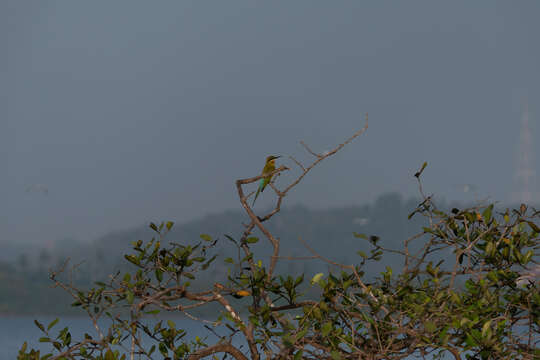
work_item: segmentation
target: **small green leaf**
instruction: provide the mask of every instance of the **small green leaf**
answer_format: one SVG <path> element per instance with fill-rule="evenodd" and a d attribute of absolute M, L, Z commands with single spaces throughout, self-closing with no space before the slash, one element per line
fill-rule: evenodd
<path fill-rule="evenodd" d="M 168 231 L 169 229 L 169 232 L 171 228 L 172 228 L 174 224 L 175 223 L 171 221 L 167 221 L 166 226 Z"/>
<path fill-rule="evenodd" d="M 159 233 L 158 227 L 152 222 L 150 222 L 149 227 L 156 232 Z"/>
<path fill-rule="evenodd" d="M 210 241 L 208 242 L 212 241 L 212 237 L 210 235 L 206 234 L 202 234 L 201 233 L 200 238 L 205 241 Z"/>
<path fill-rule="evenodd" d="M 155 273 L 156 279 L 159 281 L 157 282 L 161 282 L 163 279 L 163 271 L 161 269 L 157 268 L 155 269 Z"/>
<path fill-rule="evenodd" d="M 58 323 L 59 319 L 57 318 L 54 320 L 48 325 L 47 330 L 48 331 L 55 325 Z"/>
<path fill-rule="evenodd" d="M 39 342 L 45 343 L 43 342 L 49 342 L 51 341 L 49 337 L 41 337 L 39 338 Z"/>
<path fill-rule="evenodd" d="M 127 292 L 127 296 L 126 299 L 129 304 L 132 304 L 134 300 L 134 296 L 133 291 L 132 293 L 129 289 Z"/>
<path fill-rule="evenodd" d="M 491 320 L 487 320 L 489 321 L 485 322 L 482 328 L 482 333 L 481 331 L 482 337 L 491 337 Z"/>
<path fill-rule="evenodd" d="M 467 334 L 465 341 L 468 346 L 470 347 L 474 347 L 478 345 L 477 341 L 473 338 L 471 334 Z"/>
<path fill-rule="evenodd" d="M 36 320 L 34 320 L 35 325 L 42 331 L 45 332 L 44 326 L 39 322 Z"/>
<path fill-rule="evenodd" d="M 522 258 L 521 264 L 522 263 L 524 265 L 528 263 L 532 257 L 533 255 L 533 250 L 529 250 Z"/>
<path fill-rule="evenodd" d="M 426 167 L 427 166 L 427 162 L 424 162 L 420 170 L 413 175 L 417 178 L 419 178 L 422 173 Z"/>
<path fill-rule="evenodd" d="M 365 259 L 369 257 L 367 255 L 365 252 L 361 251 L 357 251 L 357 254 L 363 258 Z"/>
<path fill-rule="evenodd" d="M 115 360 L 115 357 L 113 352 L 109 349 L 108 349 L 105 355 L 105 360 Z"/>
<path fill-rule="evenodd" d="M 326 336 L 332 331 L 333 327 L 331 322 L 325 322 L 321 328 L 321 332 L 323 336 Z"/>
<path fill-rule="evenodd" d="M 247 243 L 257 243 L 259 240 L 259 238 L 255 237 L 248 237 L 246 240 Z"/>
<path fill-rule="evenodd" d="M 485 252 L 487 256 L 492 256 L 494 254 L 495 248 L 494 243 L 490 241 L 486 245 Z"/>
<path fill-rule="evenodd" d="M 227 263 L 229 263 L 234 264 L 234 260 L 232 258 L 228 257 L 227 258 L 223 260 Z"/>
<path fill-rule="evenodd" d="M 427 321 L 424 323 L 424 327 L 426 330 L 427 331 L 431 333 L 435 332 L 435 331 L 437 328 L 436 324 L 432 321 Z"/>
<path fill-rule="evenodd" d="M 312 281 L 310 281 L 312 285 L 317 283 L 318 285 L 322 279 L 324 275 L 323 273 L 318 273 L 310 280 Z"/>
<path fill-rule="evenodd" d="M 140 261 L 136 256 L 132 255 L 130 255 L 126 254 L 125 256 L 124 254 L 124 258 L 130 262 L 136 265 L 140 265 Z"/>
<path fill-rule="evenodd" d="M 175 329 L 176 327 L 175 323 L 171 320 L 167 320 L 167 321 L 168 326 L 172 329 Z"/>
<path fill-rule="evenodd" d="M 486 208 L 482 214 L 482 216 L 485 222 L 488 223 L 491 219 L 493 207 L 493 203 Z"/>
<path fill-rule="evenodd" d="M 168 355 L 168 351 L 166 346 L 165 343 L 161 342 L 159 344 L 159 349 L 163 356 L 167 357 Z"/>

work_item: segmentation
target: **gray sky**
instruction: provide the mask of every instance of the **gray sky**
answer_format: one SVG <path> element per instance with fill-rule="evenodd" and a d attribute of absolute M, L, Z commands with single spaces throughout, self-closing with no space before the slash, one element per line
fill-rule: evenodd
<path fill-rule="evenodd" d="M 307 160 L 298 141 L 303 140 L 321 152 L 342 141 L 362 124 L 364 112 L 371 114 L 368 134 L 322 165 L 286 199 L 288 205 L 302 203 L 314 207 L 360 204 L 388 191 L 398 191 L 407 196 L 417 194 L 412 175 L 424 160 L 430 162 L 424 178 L 426 190 L 449 199 L 473 197 L 460 193 L 456 184 L 477 184 L 480 197 L 490 196 L 495 200 L 507 200 L 511 194 L 523 98 L 528 98 L 531 122 L 537 121 L 540 96 L 540 1 L 399 1 L 266 1 L 35 1 L 5 0 L 0 3 L 0 175 L 0 228 L 4 240 L 48 242 L 67 235 L 84 240 L 94 238 L 108 231 L 138 225 L 151 220 L 169 219 L 181 222 L 212 212 L 239 208 L 233 183 L 236 178 L 258 175 L 267 154 L 293 155 Z M 257 208 L 270 205 L 270 193 L 265 192 L 258 200 Z M 25 190 L 36 184 L 46 185 L 48 193 Z M 539 138 L 540 128 L 532 124 L 533 138 Z"/>

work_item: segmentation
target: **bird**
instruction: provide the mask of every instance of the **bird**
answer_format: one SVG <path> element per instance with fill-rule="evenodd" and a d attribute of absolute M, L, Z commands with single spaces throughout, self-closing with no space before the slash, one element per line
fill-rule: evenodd
<path fill-rule="evenodd" d="M 266 161 L 262 171 L 262 175 L 269 173 L 270 173 L 275 170 L 275 160 L 281 157 L 282 156 L 275 156 L 271 155 L 266 158 Z M 266 186 L 270 183 L 272 176 L 273 175 L 269 175 L 262 178 L 260 180 L 259 186 L 256 193 L 252 206 L 254 206 L 256 200 L 259 194 L 259 193 L 263 192 Z"/>

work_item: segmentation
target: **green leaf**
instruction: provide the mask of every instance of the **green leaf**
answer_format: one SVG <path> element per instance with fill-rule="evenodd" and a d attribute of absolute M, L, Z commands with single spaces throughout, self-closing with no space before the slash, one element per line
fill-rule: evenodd
<path fill-rule="evenodd" d="M 491 219 L 493 207 L 493 204 L 491 204 L 483 211 L 482 216 L 485 222 L 488 223 Z"/>
<path fill-rule="evenodd" d="M 169 229 L 169 232 L 171 228 L 172 228 L 174 224 L 175 223 L 171 221 L 167 221 L 166 226 L 168 231 Z"/>
<path fill-rule="evenodd" d="M 41 337 L 39 338 L 39 342 L 45 343 L 43 342 L 49 342 L 51 341 L 49 337 Z"/>
<path fill-rule="evenodd" d="M 487 337 L 487 338 L 491 337 L 491 320 L 486 321 L 482 327 L 482 331 L 481 333 L 483 338 Z"/>
<path fill-rule="evenodd" d="M 124 255 L 125 259 L 132 263 L 136 265 L 140 265 L 140 261 L 139 260 L 136 256 L 132 255 L 126 255 L 128 254 Z"/>
<path fill-rule="evenodd" d="M 477 341 L 473 338 L 471 334 L 467 334 L 465 341 L 468 346 L 470 347 L 474 347 L 478 345 Z"/>
<path fill-rule="evenodd" d="M 302 359 L 303 352 L 304 351 L 300 350 L 296 352 L 293 359 L 295 360 L 299 360 Z"/>
<path fill-rule="evenodd" d="M 227 263 L 229 263 L 234 264 L 234 260 L 232 258 L 228 257 L 227 258 L 223 260 Z"/>
<path fill-rule="evenodd" d="M 246 240 L 247 243 L 257 243 L 259 240 L 259 238 L 255 237 L 248 237 Z"/>
<path fill-rule="evenodd" d="M 201 233 L 200 238 L 205 241 L 210 241 L 208 242 L 212 241 L 212 237 L 210 235 L 206 234 L 202 234 Z"/>
<path fill-rule="evenodd" d="M 427 162 L 424 162 L 420 170 L 413 175 L 417 178 L 419 178 L 422 173 L 427 166 Z"/>
<path fill-rule="evenodd" d="M 156 232 L 159 233 L 158 227 L 152 222 L 150 222 L 149 227 Z"/>
<path fill-rule="evenodd" d="M 161 311 L 158 309 L 154 309 L 156 310 L 153 310 L 145 312 L 145 314 L 147 314 L 154 315 L 159 313 Z"/>
<path fill-rule="evenodd" d="M 333 327 L 331 322 L 326 322 L 321 328 L 322 335 L 325 336 L 326 336 L 332 331 Z"/>
<path fill-rule="evenodd" d="M 134 300 L 134 296 L 133 291 L 132 293 L 129 289 L 127 292 L 127 296 L 126 299 L 129 304 L 132 304 Z"/>
<path fill-rule="evenodd" d="M 167 347 L 166 347 L 165 343 L 161 342 L 159 344 L 159 350 L 162 354 L 163 356 L 167 357 L 168 353 Z"/>
<path fill-rule="evenodd" d="M 366 235 L 364 234 L 353 232 L 353 236 L 357 238 L 359 238 L 367 240 L 368 239 Z"/>
<path fill-rule="evenodd" d="M 533 250 L 529 250 L 522 258 L 521 264 L 522 263 L 524 265 L 528 263 L 532 257 L 533 255 Z"/>
<path fill-rule="evenodd" d="M 308 333 L 309 329 L 307 328 L 305 329 L 304 329 L 298 333 L 296 335 L 296 339 L 299 340 L 300 340 Z"/>
<path fill-rule="evenodd" d="M 35 325 L 42 331 L 45 332 L 44 326 L 39 322 L 36 320 L 34 320 Z"/>
<path fill-rule="evenodd" d="M 427 331 L 431 333 L 435 332 L 437 328 L 436 324 L 432 321 L 427 321 L 424 323 L 424 327 L 426 330 Z"/>
<path fill-rule="evenodd" d="M 159 281 L 157 282 L 161 282 L 163 279 L 163 271 L 161 269 L 157 268 L 155 269 L 155 273 L 156 279 Z"/>
<path fill-rule="evenodd" d="M 357 251 L 357 254 L 363 258 L 365 259 L 369 257 L 367 255 L 365 252 L 361 251 Z"/>
<path fill-rule="evenodd" d="M 486 246 L 485 251 L 486 255 L 489 256 L 493 256 L 495 249 L 494 243 L 490 241 L 489 241 Z"/>
<path fill-rule="evenodd" d="M 55 325 L 58 323 L 59 319 L 57 318 L 54 320 L 48 325 L 47 330 L 48 331 Z"/>
<path fill-rule="evenodd" d="M 340 353 L 336 350 L 332 350 L 330 355 L 333 360 L 341 360 L 342 358 Z"/>
<path fill-rule="evenodd" d="M 167 320 L 167 322 L 168 326 L 172 329 L 175 329 L 176 327 L 175 323 L 173 323 L 175 322 L 171 320 Z"/>
<path fill-rule="evenodd" d="M 318 273 L 311 279 L 311 283 L 312 285 L 317 283 L 318 284 L 319 284 L 324 275 L 323 273 Z"/>
<path fill-rule="evenodd" d="M 113 352 L 109 349 L 108 349 L 105 355 L 105 360 L 115 360 L 115 357 Z"/>

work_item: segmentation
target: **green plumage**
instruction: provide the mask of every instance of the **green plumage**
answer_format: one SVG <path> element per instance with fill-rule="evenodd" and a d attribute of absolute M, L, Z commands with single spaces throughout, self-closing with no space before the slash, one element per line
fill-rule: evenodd
<path fill-rule="evenodd" d="M 266 161 L 261 174 L 262 175 L 273 172 L 275 169 L 275 159 L 279 158 L 281 156 L 267 156 Z M 272 178 L 272 174 L 261 179 L 252 205 L 253 206 L 258 196 L 261 192 L 263 192 L 266 187 L 270 182 Z"/>

